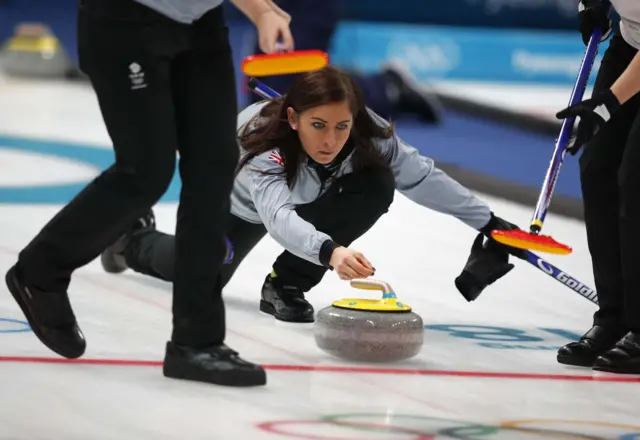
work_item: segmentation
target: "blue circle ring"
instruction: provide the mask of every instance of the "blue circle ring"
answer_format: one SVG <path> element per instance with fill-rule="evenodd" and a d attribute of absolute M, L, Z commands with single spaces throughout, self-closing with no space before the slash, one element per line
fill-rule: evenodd
<path fill-rule="evenodd" d="M 114 153 L 112 149 L 99 148 L 75 143 L 4 136 L 0 136 L 0 149 L 21 150 L 48 156 L 68 159 L 89 165 L 97 169 L 97 174 L 114 163 Z M 0 186 L 0 203 L 13 204 L 65 204 L 69 201 L 90 182 L 89 181 L 67 184 L 60 184 L 13 186 Z M 169 189 L 161 200 L 167 202 L 174 202 L 179 200 L 179 183 L 178 173 L 176 173 Z M 24 162 L 27 168 L 28 163 Z"/>
<path fill-rule="evenodd" d="M 30 332 L 31 328 L 28 322 L 14 319 L 4 318 L 0 318 L 0 324 L 4 322 L 19 324 L 25 327 L 24 328 L 12 329 L 1 329 L 0 327 L 0 333 L 15 333 Z"/>

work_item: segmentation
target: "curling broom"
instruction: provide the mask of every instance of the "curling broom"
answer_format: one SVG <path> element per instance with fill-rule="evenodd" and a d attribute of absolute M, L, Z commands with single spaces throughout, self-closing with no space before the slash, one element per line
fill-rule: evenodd
<path fill-rule="evenodd" d="M 517 248 L 532 250 L 564 255 L 572 253 L 572 248 L 565 244 L 559 242 L 547 235 L 540 235 L 559 173 L 574 124 L 576 118 L 568 118 L 563 121 L 559 138 L 557 139 L 553 155 L 545 177 L 530 226 L 530 231 L 518 230 L 507 231 L 503 230 L 494 230 L 491 234 L 494 239 L 503 244 Z M 581 103 L 588 79 L 596 57 L 602 33 L 600 29 L 595 28 L 586 49 L 576 82 L 573 89 L 569 105 Z"/>
<path fill-rule="evenodd" d="M 318 50 L 301 50 L 299 51 L 280 52 L 269 54 L 259 54 L 246 57 L 241 64 L 241 69 L 246 76 L 255 77 L 301 73 L 320 69 L 328 65 L 329 58 L 326 52 Z"/>

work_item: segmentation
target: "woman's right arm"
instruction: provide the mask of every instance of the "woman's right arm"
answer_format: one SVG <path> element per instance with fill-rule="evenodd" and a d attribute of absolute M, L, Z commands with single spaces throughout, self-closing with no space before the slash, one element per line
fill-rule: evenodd
<path fill-rule="evenodd" d="M 280 155 L 275 151 L 265 155 L 261 155 L 254 158 L 246 165 L 250 183 L 250 189 L 251 197 L 257 212 L 270 235 L 280 244 L 293 254 L 318 265 L 328 266 L 332 250 L 337 246 L 330 236 L 317 230 L 315 226 L 299 217 L 291 200 L 291 195 L 286 180 L 285 175 L 280 173 L 285 169 L 278 162 Z"/>
<path fill-rule="evenodd" d="M 265 155 L 257 156 L 246 165 L 250 183 L 250 189 L 251 197 L 257 212 L 270 235 L 281 245 L 294 255 L 316 264 L 334 269 L 342 279 L 365 277 L 372 275 L 373 269 L 370 262 L 359 252 L 341 246 L 333 241 L 330 236 L 316 229 L 314 225 L 301 218 L 295 210 L 295 206 L 291 200 L 291 194 L 284 174 L 280 173 L 285 169 L 279 162 L 280 155 L 276 150 Z"/>
<path fill-rule="evenodd" d="M 262 51 L 266 53 L 273 53 L 279 49 L 278 42 L 281 38 L 280 49 L 289 50 L 293 50 L 294 46 L 293 38 L 289 27 L 291 19 L 290 15 L 277 6 L 273 1 L 269 0 L 230 0 L 239 10 L 243 12 L 256 27 L 258 32 L 259 45 Z"/>

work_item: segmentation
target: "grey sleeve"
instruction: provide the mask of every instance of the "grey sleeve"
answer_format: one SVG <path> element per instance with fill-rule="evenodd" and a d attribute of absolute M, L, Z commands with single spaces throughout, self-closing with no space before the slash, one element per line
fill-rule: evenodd
<path fill-rule="evenodd" d="M 299 217 L 291 200 L 291 195 L 284 175 L 278 174 L 263 174 L 264 172 L 271 173 L 283 171 L 282 166 L 272 162 L 266 156 L 262 155 L 253 159 L 247 166 L 250 185 L 250 193 L 257 212 L 271 237 L 290 252 L 299 257 L 321 266 L 320 251 L 324 243 L 331 240 L 330 236 L 317 230 L 312 224 Z"/>
<path fill-rule="evenodd" d="M 467 188 L 436 167 L 432 159 L 421 155 L 418 150 L 402 141 L 396 134 L 393 138 L 378 141 L 382 153 L 390 158 L 390 162 L 398 191 L 420 205 L 441 213 L 453 216 L 478 231 L 487 224 L 491 217 L 491 210 L 489 206 L 477 197 Z M 388 125 L 383 119 L 374 114 L 376 119 Z"/>

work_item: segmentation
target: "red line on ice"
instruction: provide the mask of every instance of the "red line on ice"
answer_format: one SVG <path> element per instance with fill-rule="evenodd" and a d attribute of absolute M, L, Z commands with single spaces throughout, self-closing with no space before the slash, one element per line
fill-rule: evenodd
<path fill-rule="evenodd" d="M 423 369 L 366 367 L 352 366 L 323 366 L 280 364 L 265 364 L 263 368 L 273 371 L 312 372 L 358 374 L 409 375 L 430 376 L 440 376 L 482 378 L 521 379 L 540 380 L 575 381 L 616 382 L 640 382 L 640 377 L 616 375 L 598 376 L 587 374 L 579 375 L 559 374 L 476 371 L 437 370 Z M 140 367 L 162 367 L 162 361 L 117 359 L 74 359 L 19 356 L 0 356 L 0 362 L 29 363 L 73 364 L 84 365 L 121 366 Z"/>

